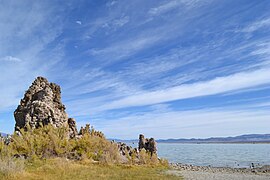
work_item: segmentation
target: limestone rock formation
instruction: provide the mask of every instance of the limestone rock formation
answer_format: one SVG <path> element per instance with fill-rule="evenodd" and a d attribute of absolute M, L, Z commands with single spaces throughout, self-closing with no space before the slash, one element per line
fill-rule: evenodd
<path fill-rule="evenodd" d="M 153 139 L 155 138 L 151 138 L 149 139 L 144 137 L 144 135 L 140 134 L 139 137 L 139 141 L 138 146 L 139 150 L 143 149 L 144 148 L 145 150 L 150 152 L 151 154 L 152 155 L 156 153 L 157 151 L 157 144 L 155 140 Z"/>
<path fill-rule="evenodd" d="M 78 132 L 76 126 L 76 122 L 74 118 L 68 118 L 68 122 L 69 132 L 69 137 L 74 138 L 78 135 Z"/>
<path fill-rule="evenodd" d="M 156 155 L 157 151 L 157 145 L 156 141 L 152 138 L 148 139 L 144 137 L 145 136 L 141 134 L 140 133 L 139 138 L 138 148 L 134 148 L 131 146 L 129 146 L 126 144 L 125 143 L 112 141 L 111 143 L 116 143 L 122 162 L 128 162 L 128 160 L 132 155 L 135 159 L 133 160 L 139 162 L 140 153 L 139 152 L 143 149 L 144 149 L 148 152 L 150 152 L 151 156 Z"/>
<path fill-rule="evenodd" d="M 16 121 L 15 128 L 15 132 L 22 128 L 27 129 L 27 127 L 33 128 L 37 128 L 42 125 L 46 125 L 50 124 L 56 127 L 69 127 L 69 133 L 71 138 L 77 135 L 76 123 L 74 119 L 68 117 L 67 113 L 65 111 L 65 107 L 61 101 L 61 91 L 60 86 L 54 83 L 50 83 L 46 78 L 42 77 L 37 77 L 35 80 L 26 92 L 23 99 L 21 100 L 20 104 L 17 108 L 14 113 L 15 121 Z"/>

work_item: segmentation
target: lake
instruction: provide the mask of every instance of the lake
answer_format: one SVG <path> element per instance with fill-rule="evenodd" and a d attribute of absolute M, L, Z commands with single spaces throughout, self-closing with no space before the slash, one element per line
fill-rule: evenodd
<path fill-rule="evenodd" d="M 158 143 L 158 156 L 167 159 L 171 162 L 179 163 L 196 165 L 205 166 L 211 165 L 217 167 L 226 167 L 224 166 L 233 167 L 249 167 L 252 162 L 257 166 L 266 165 L 270 165 L 270 144 L 191 144 L 169 143 Z"/>
<path fill-rule="evenodd" d="M 251 163 L 254 163 L 255 166 L 270 165 L 270 144 L 203 144 L 169 143 L 158 143 L 158 155 L 159 157 L 168 159 L 170 162 L 188 164 L 203 166 L 225 167 L 233 167 L 237 168 L 244 167 L 250 167 Z M 132 144 L 130 143 L 126 143 L 136 148 L 137 143 Z"/>

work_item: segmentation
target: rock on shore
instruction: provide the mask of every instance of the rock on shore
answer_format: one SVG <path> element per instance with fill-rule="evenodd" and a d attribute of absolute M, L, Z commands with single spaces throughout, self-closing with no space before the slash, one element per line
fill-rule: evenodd
<path fill-rule="evenodd" d="M 150 152 L 151 154 L 152 155 L 156 153 L 157 151 L 157 144 L 155 140 L 153 139 L 155 138 L 149 138 L 151 139 L 145 138 L 143 134 L 140 134 L 139 137 L 138 149 L 141 150 L 141 149 L 145 149 L 145 150 Z"/>

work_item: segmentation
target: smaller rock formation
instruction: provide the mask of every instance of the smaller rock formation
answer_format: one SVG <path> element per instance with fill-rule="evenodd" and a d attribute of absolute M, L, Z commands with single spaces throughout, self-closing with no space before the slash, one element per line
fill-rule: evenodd
<path fill-rule="evenodd" d="M 153 139 L 155 138 L 151 138 L 149 139 L 144 137 L 144 135 L 140 134 L 139 137 L 139 141 L 138 145 L 139 151 L 143 149 L 144 149 L 152 154 L 150 155 L 153 156 L 151 155 L 156 154 L 157 150 L 157 144 L 155 140 Z"/>
<path fill-rule="evenodd" d="M 86 126 L 85 127 L 81 127 L 78 135 L 90 134 L 91 133 L 90 124 L 86 124 Z"/>
<path fill-rule="evenodd" d="M 135 154 L 138 155 L 138 151 L 137 148 L 132 148 L 132 147 L 125 144 L 126 143 L 118 142 L 117 144 L 119 152 L 120 152 L 120 155 L 127 156 L 125 155 L 132 156 L 133 153 L 137 153 Z"/>
<path fill-rule="evenodd" d="M 157 153 L 157 144 L 153 137 L 149 139 L 143 137 L 145 136 L 141 134 L 140 133 L 139 138 L 138 148 L 132 148 L 132 147 L 127 145 L 124 143 L 120 142 L 116 142 L 112 141 L 111 143 L 116 143 L 117 145 L 120 156 L 123 162 L 127 162 L 130 157 L 134 157 L 135 159 L 133 160 L 138 161 L 139 161 L 139 156 L 140 156 L 139 152 L 143 149 L 144 149 L 148 152 L 150 152 L 151 156 L 152 156 Z"/>
<path fill-rule="evenodd" d="M 68 118 L 69 133 L 69 137 L 71 138 L 75 138 L 78 134 L 78 132 L 76 126 L 76 122 L 74 118 Z"/>
<path fill-rule="evenodd" d="M 94 126 L 90 126 L 90 124 L 86 124 L 85 127 L 81 127 L 77 137 L 80 137 L 87 134 L 89 135 L 98 137 L 103 138 L 105 139 L 105 135 L 100 131 L 96 131 L 93 127 Z"/>

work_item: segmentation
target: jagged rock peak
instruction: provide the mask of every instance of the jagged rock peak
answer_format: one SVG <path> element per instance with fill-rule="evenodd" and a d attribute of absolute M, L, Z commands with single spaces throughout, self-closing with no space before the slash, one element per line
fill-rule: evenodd
<path fill-rule="evenodd" d="M 74 132 L 76 128 L 74 119 L 69 119 L 67 114 L 65 111 L 65 107 L 61 101 L 61 90 L 60 86 L 54 83 L 50 83 L 46 78 L 42 77 L 37 77 L 29 88 L 26 92 L 23 99 L 21 100 L 20 104 L 15 111 L 14 115 L 16 123 L 15 128 L 16 131 L 22 128 L 26 128 L 28 126 L 31 128 L 38 128 L 41 124 L 44 125 L 52 124 L 55 127 L 60 127 L 67 126 L 65 127 L 74 126 L 69 128 L 74 134 L 78 132 Z"/>

